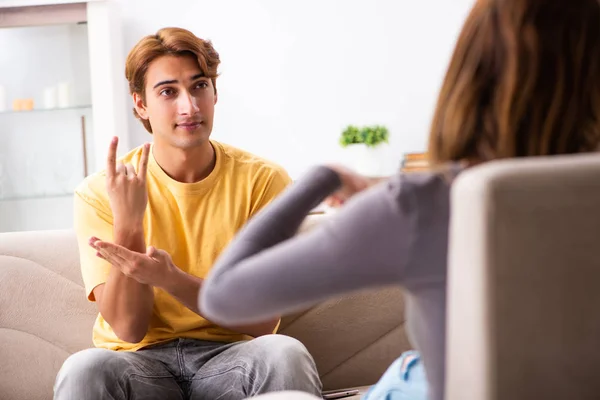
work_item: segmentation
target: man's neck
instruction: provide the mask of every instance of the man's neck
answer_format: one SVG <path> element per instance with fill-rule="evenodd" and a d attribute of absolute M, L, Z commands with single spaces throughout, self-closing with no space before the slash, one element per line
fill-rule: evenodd
<path fill-rule="evenodd" d="M 164 145 L 153 145 L 153 155 L 157 163 L 167 175 L 178 182 L 187 183 L 192 183 L 200 181 L 204 179 L 211 173 L 214 168 L 216 159 L 215 151 L 208 140 L 200 146 L 188 149 L 182 149 Z"/>

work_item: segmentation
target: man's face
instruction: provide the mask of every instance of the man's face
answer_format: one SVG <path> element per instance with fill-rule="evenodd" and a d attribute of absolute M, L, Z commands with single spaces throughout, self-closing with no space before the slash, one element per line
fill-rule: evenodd
<path fill-rule="evenodd" d="M 164 144 L 183 149 L 187 149 L 199 146 L 206 142 L 211 134 L 214 114 L 214 106 L 217 101 L 217 96 L 210 78 L 204 77 L 195 58 L 191 56 L 169 56 L 160 56 L 151 62 L 146 73 L 145 104 L 137 93 L 133 94 L 134 104 L 139 115 L 144 119 L 148 119 L 152 127 L 155 144 Z"/>

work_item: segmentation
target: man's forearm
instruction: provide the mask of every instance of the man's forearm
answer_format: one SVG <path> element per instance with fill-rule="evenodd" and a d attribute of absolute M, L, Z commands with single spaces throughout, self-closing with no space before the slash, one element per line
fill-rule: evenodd
<path fill-rule="evenodd" d="M 186 273 L 178 269 L 166 285 L 164 289 L 168 292 L 180 302 L 188 308 L 202 317 L 198 305 L 198 298 L 202 285 L 203 279 L 197 277 Z M 255 337 L 273 333 L 279 321 L 277 318 L 276 320 L 268 321 L 261 323 L 251 325 L 234 327 L 230 326 L 224 327 L 229 329 Z"/>
<path fill-rule="evenodd" d="M 119 338 L 128 342 L 138 342 L 142 340 L 148 329 L 154 301 L 153 288 L 126 276 L 118 268 L 113 266 L 111 270 L 103 291 L 103 297 L 100 311 L 105 319 L 111 326 Z M 114 236 L 115 243 L 134 251 L 145 253 L 145 243 L 142 225 L 135 226 L 119 225 L 115 221 Z"/>

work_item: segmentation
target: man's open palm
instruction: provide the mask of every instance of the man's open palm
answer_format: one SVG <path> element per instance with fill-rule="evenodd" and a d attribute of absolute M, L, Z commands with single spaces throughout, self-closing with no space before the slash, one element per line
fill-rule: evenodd
<path fill-rule="evenodd" d="M 177 268 L 173 263 L 171 257 L 166 251 L 157 249 L 151 246 L 147 248 L 146 253 L 139 253 L 128 249 L 122 246 L 109 242 L 105 242 L 93 236 L 89 241 L 89 245 L 97 251 L 97 256 L 104 259 L 117 268 L 125 275 L 136 280 L 140 283 L 150 285 L 156 287 L 163 287 L 167 282 L 167 278 L 172 271 Z"/>

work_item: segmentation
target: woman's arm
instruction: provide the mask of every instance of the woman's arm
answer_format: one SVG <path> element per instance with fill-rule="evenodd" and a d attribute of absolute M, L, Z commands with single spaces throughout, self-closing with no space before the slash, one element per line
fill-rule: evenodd
<path fill-rule="evenodd" d="M 411 233 L 416 218 L 411 194 L 402 188 L 400 176 L 355 196 L 338 212 L 308 233 L 294 236 L 297 229 L 310 210 L 340 186 L 340 180 L 337 174 L 329 168 L 319 167 L 295 184 L 248 222 L 224 252 L 205 281 L 199 303 L 204 316 L 215 322 L 223 324 L 245 324 L 265 320 L 303 308 L 332 296 L 361 288 L 398 283 L 402 277 L 410 246 Z"/>

